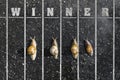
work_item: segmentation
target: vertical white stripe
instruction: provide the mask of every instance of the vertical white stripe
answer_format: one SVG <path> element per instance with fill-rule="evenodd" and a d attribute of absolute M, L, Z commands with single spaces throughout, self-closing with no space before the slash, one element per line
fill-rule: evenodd
<path fill-rule="evenodd" d="M 26 80 L 26 0 L 24 0 L 24 80 Z"/>
<path fill-rule="evenodd" d="M 113 0 L 113 80 L 115 80 L 115 0 Z"/>
<path fill-rule="evenodd" d="M 95 0 L 95 80 L 97 80 L 97 0 Z"/>
<path fill-rule="evenodd" d="M 8 80 L 8 0 L 6 0 L 6 80 Z"/>
<path fill-rule="evenodd" d="M 79 0 L 77 0 L 77 37 L 78 47 L 79 45 Z M 77 80 L 79 80 L 79 57 L 78 55 L 77 64 Z"/>
<path fill-rule="evenodd" d="M 42 0 L 42 80 L 44 80 L 44 0 Z"/>
<path fill-rule="evenodd" d="M 62 0 L 60 0 L 60 80 L 62 80 Z"/>

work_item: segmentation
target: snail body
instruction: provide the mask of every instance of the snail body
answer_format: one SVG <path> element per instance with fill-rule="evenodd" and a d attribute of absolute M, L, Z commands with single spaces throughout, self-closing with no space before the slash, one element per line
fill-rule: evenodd
<path fill-rule="evenodd" d="M 50 49 L 50 53 L 54 56 L 55 59 L 58 59 L 58 52 L 59 54 L 58 48 L 58 44 L 56 38 L 52 38 L 53 40 L 52 45 Z"/>
<path fill-rule="evenodd" d="M 85 42 L 86 52 L 91 56 L 93 56 L 93 48 L 91 44 L 88 40 L 85 40 Z"/>
<path fill-rule="evenodd" d="M 27 49 L 27 54 L 30 55 L 32 60 L 35 60 L 37 52 L 37 44 L 35 38 L 36 37 L 32 38 L 31 39 L 31 44 L 30 45 Z"/>
<path fill-rule="evenodd" d="M 76 39 L 73 39 L 73 42 L 71 47 L 71 51 L 74 58 L 77 59 L 77 58 L 79 54 L 79 47 L 77 42 Z"/>

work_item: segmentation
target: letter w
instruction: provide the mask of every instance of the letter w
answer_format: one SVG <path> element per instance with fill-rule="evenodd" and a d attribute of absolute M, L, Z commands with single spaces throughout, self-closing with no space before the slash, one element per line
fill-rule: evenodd
<path fill-rule="evenodd" d="M 12 16 L 19 16 L 20 14 L 20 9 L 22 8 L 11 8 Z"/>

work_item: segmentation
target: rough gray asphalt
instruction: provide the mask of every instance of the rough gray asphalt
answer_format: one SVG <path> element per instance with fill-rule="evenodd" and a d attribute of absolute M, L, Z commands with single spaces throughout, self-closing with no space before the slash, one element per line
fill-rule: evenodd
<path fill-rule="evenodd" d="M 97 68 L 97 79 L 100 80 L 112 80 L 113 68 L 113 20 L 112 18 L 99 18 L 97 22 L 98 22 L 97 29 L 97 62 L 98 67 Z M 24 26 L 24 19 L 22 18 L 17 18 L 15 19 L 9 18 L 8 34 L 9 34 L 8 41 L 9 49 L 8 47 L 9 56 L 8 54 L 9 64 L 8 68 L 9 72 L 8 74 L 9 80 L 24 80 Z M 80 18 L 80 29 L 79 34 L 80 34 L 79 38 L 80 50 L 79 60 L 80 70 L 79 72 L 80 76 L 80 80 L 94 80 L 95 78 L 95 55 L 92 56 L 92 57 L 88 55 L 85 51 L 84 46 L 84 39 L 88 39 L 91 43 L 94 49 L 95 47 L 95 22 L 94 18 L 86 18 L 84 19 Z M 56 60 L 50 55 L 49 50 L 51 46 L 52 38 L 53 37 L 57 37 L 58 45 L 60 49 L 60 19 L 58 18 L 51 19 L 45 18 L 44 34 L 44 57 L 44 79 L 47 80 L 59 80 L 60 74 L 60 58 Z M 77 62 L 72 56 L 70 49 L 72 38 L 77 36 L 77 18 L 75 18 L 67 19 L 63 18 L 62 27 L 62 80 L 77 80 Z M 26 46 L 28 46 L 30 42 L 30 36 L 36 36 L 37 46 L 37 51 L 38 49 L 36 60 L 32 61 L 29 55 L 27 55 L 27 67 L 26 76 L 27 80 L 42 80 L 42 22 L 41 18 L 37 18 L 33 19 L 34 18 L 28 19 L 27 20 L 27 26 L 26 30 L 27 30 L 26 34 L 27 34 L 26 38 L 27 38 Z M 0 18 L 0 44 L 1 42 L 0 49 L 0 80 L 6 80 L 6 22 L 5 18 Z M 120 18 L 115 21 L 116 26 L 115 28 L 116 32 L 115 41 L 115 74 L 115 78 L 116 80 L 120 80 L 120 50 Z M 36 7 L 36 17 L 41 17 L 42 15 L 41 0 L 27 0 L 27 17 L 31 17 L 31 9 L 32 7 Z M 86 7 L 90 7 L 91 9 L 91 16 L 94 17 L 95 11 L 95 0 L 80 0 L 80 17 L 84 17 L 84 8 Z M 113 0 L 98 0 L 98 16 L 101 17 L 101 13 L 102 7 L 108 7 L 110 16 L 111 17 L 113 16 Z M 9 6 L 9 17 L 12 17 L 10 9 L 13 7 L 20 7 L 21 9 L 20 17 L 24 17 L 24 0 L 8 0 Z M 45 17 L 47 16 L 46 8 L 49 7 L 54 7 L 55 9 L 55 17 L 59 17 L 60 13 L 59 0 L 45 0 Z M 63 17 L 65 17 L 65 8 L 68 7 L 73 7 L 73 16 L 76 17 L 77 15 L 77 0 L 63 0 Z M 0 0 L 0 17 L 5 17 L 6 13 L 6 1 L 4 0 Z M 120 1 L 116 0 L 116 17 L 120 17 Z"/>

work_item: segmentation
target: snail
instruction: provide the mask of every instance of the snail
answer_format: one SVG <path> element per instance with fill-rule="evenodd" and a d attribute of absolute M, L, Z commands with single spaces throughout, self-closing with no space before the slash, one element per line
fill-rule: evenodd
<path fill-rule="evenodd" d="M 37 44 L 35 38 L 36 37 L 32 38 L 30 36 L 31 42 L 31 43 L 29 47 L 27 49 L 27 54 L 30 55 L 32 60 L 35 60 L 37 52 Z"/>
<path fill-rule="evenodd" d="M 53 40 L 52 45 L 50 49 L 50 53 L 54 56 L 55 59 L 58 59 L 58 55 L 59 51 L 58 50 L 58 46 L 57 39 L 56 38 L 52 38 Z"/>
<path fill-rule="evenodd" d="M 73 39 L 72 46 L 71 47 L 71 51 L 74 58 L 77 59 L 77 58 L 79 54 L 79 47 L 77 42 L 76 39 Z"/>
<path fill-rule="evenodd" d="M 93 56 L 93 48 L 91 44 L 88 40 L 85 40 L 85 48 L 87 53 L 91 56 Z"/>

